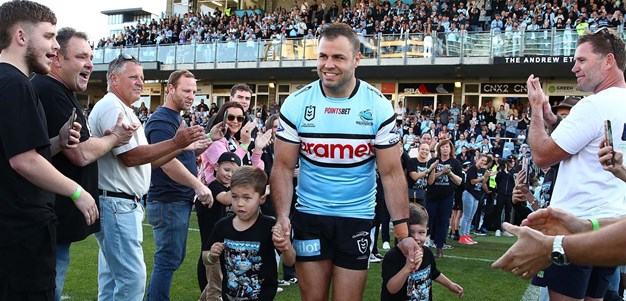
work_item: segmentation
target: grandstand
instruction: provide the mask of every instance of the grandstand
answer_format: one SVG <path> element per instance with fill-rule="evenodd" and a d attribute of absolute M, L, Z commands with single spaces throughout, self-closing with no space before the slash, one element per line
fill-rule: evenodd
<path fill-rule="evenodd" d="M 255 87 L 254 101 L 268 105 L 275 99 L 280 102 L 301 85 L 315 79 L 316 33 L 325 23 L 336 21 L 349 23 L 361 37 L 363 58 L 356 75 L 377 86 L 394 104 L 403 99 L 409 106 L 456 102 L 460 104 L 466 101 L 479 106 L 489 100 L 506 98 L 525 99 L 525 91 L 504 91 L 488 94 L 485 84 L 523 85 L 530 72 L 541 77 L 552 101 L 556 102 L 575 92 L 575 81 L 570 71 L 577 37 L 587 28 L 591 30 L 605 26 L 612 27 L 623 36 L 624 20 L 621 7 L 577 4 L 571 1 L 559 2 L 559 6 L 522 1 L 512 5 L 510 1 L 473 1 L 468 3 L 425 1 L 370 2 L 315 3 L 311 0 L 293 4 L 276 1 L 264 6 L 226 1 L 228 9 L 205 1 L 189 2 L 187 13 L 171 15 L 185 3 L 167 2 L 170 15 L 156 20 L 153 16 L 130 23 L 121 31 L 109 37 L 104 37 L 95 45 L 94 56 L 95 70 L 87 97 L 83 98 L 84 104 L 96 102 L 104 93 L 106 64 L 121 53 L 130 53 L 143 62 L 147 81 L 143 101 L 154 109 L 163 97 L 162 82 L 172 70 L 185 68 L 193 71 L 200 80 L 199 97 L 220 105 L 226 95 L 223 87 L 244 81 Z M 404 85 L 453 84 L 454 88 L 437 91 L 405 90 Z"/>

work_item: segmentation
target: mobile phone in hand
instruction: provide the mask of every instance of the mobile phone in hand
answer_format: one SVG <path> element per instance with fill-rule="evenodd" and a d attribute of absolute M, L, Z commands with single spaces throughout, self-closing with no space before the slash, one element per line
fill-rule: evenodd
<path fill-rule="evenodd" d="M 73 123 L 75 122 L 76 112 L 76 108 L 73 108 L 72 111 L 71 115 L 69 119 L 69 130 L 73 129 L 74 128 Z M 73 144 L 71 140 L 71 134 L 68 138 L 68 145 L 72 145 Z"/>
<path fill-rule="evenodd" d="M 227 133 L 227 124 L 228 110 L 225 110 L 224 114 L 223 119 L 222 129 L 225 136 Z"/>
<path fill-rule="evenodd" d="M 527 156 L 523 156 L 522 159 L 522 169 L 525 173 L 525 178 L 523 179 L 523 183 L 529 185 L 530 183 L 530 171 L 531 173 L 530 166 L 530 160 Z"/>
<path fill-rule="evenodd" d="M 612 132 L 611 121 L 609 120 L 605 120 L 604 123 L 605 138 L 606 140 L 605 146 L 609 146 L 613 147 L 613 139 Z M 612 159 L 610 163 L 613 164 L 613 160 Z"/>
<path fill-rule="evenodd" d="M 611 121 L 609 120 L 605 120 L 604 122 L 604 126 L 606 142 L 606 146 L 610 146 L 613 147 L 613 138 L 612 134 Z"/>

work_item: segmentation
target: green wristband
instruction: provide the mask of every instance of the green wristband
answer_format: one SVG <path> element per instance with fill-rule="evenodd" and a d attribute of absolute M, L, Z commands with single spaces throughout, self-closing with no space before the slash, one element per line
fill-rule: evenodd
<path fill-rule="evenodd" d="M 599 230 L 600 229 L 600 225 L 597 219 L 593 218 L 589 219 L 589 220 L 592 224 L 592 230 L 595 231 Z"/>
<path fill-rule="evenodd" d="M 82 189 L 80 185 L 78 185 L 75 192 L 70 197 L 72 201 L 76 201 L 80 196 L 82 191 Z"/>
<path fill-rule="evenodd" d="M 430 168 L 428 168 L 425 170 L 426 174 L 427 174 L 431 172 Z"/>
<path fill-rule="evenodd" d="M 216 263 L 218 261 L 213 261 L 211 257 L 211 252 L 210 250 L 207 254 L 207 258 L 206 258 L 208 263 L 212 265 Z"/>

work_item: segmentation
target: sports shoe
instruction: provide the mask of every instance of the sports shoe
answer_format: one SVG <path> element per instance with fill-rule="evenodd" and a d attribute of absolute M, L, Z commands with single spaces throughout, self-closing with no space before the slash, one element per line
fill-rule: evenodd
<path fill-rule="evenodd" d="M 495 236 L 498 237 L 502 236 L 501 235 L 501 230 L 496 230 L 495 232 Z"/>
<path fill-rule="evenodd" d="M 369 261 L 371 263 L 378 263 L 382 261 L 381 259 L 377 257 L 373 254 L 370 254 Z"/>
<path fill-rule="evenodd" d="M 454 247 L 448 244 L 444 244 L 442 248 L 444 250 L 449 250 L 454 248 Z"/>
<path fill-rule="evenodd" d="M 424 242 L 424 246 L 431 248 L 434 248 L 435 246 L 434 242 L 432 240 L 428 240 L 425 244 Z"/>
<path fill-rule="evenodd" d="M 453 234 L 453 235 L 452 239 L 456 241 L 458 241 L 460 238 L 460 236 L 456 234 Z"/>
<path fill-rule="evenodd" d="M 469 241 L 472 245 L 477 244 L 479 243 L 475 241 L 470 237 L 472 236 L 468 236 L 468 239 Z"/>
<path fill-rule="evenodd" d="M 283 288 L 279 287 L 277 287 L 277 293 L 283 292 Z"/>
<path fill-rule="evenodd" d="M 383 244 L 382 248 L 384 249 L 382 250 L 390 250 L 390 246 L 389 242 L 385 241 Z"/>
<path fill-rule="evenodd" d="M 294 277 L 294 278 L 289 279 L 288 282 L 291 284 L 296 284 L 298 283 L 298 279 Z"/>
<path fill-rule="evenodd" d="M 478 230 L 473 233 L 477 236 L 486 236 L 488 234 L 488 230 L 484 228 L 482 228 Z"/>
<path fill-rule="evenodd" d="M 469 245 L 473 244 L 470 239 L 469 236 L 460 236 L 459 241 L 459 243 L 467 245 Z"/>
<path fill-rule="evenodd" d="M 283 280 L 278 280 L 278 286 L 289 286 L 291 283 L 289 281 Z"/>

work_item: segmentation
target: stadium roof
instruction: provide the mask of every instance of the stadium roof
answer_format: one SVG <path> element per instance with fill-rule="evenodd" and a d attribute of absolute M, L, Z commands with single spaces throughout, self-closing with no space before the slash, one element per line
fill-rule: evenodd
<path fill-rule="evenodd" d="M 111 10 L 101 11 L 102 14 L 107 15 L 129 14 L 136 15 L 150 15 L 153 13 L 144 10 L 143 8 L 139 7 L 138 8 L 134 8 L 116 9 Z"/>

